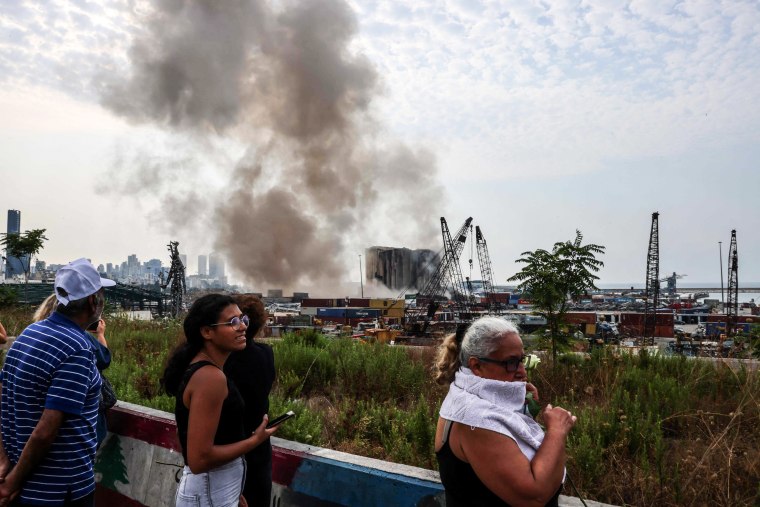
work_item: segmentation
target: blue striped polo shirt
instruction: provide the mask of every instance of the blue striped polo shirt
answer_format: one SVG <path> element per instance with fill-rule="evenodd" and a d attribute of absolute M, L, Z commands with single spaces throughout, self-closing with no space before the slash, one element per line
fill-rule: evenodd
<path fill-rule="evenodd" d="M 90 340 L 76 324 L 59 313 L 53 313 L 48 319 L 30 325 L 17 338 L 8 352 L 0 376 L 2 383 L 0 427 L 2 431 L 2 443 L 11 462 L 17 463 L 22 451 L 45 408 L 61 411 L 66 414 L 55 440 L 44 458 L 34 469 L 23 484 L 20 496 L 21 502 L 34 505 L 62 506 L 68 494 L 73 501 L 93 492 L 95 485 L 93 465 L 97 443 L 96 428 L 101 382 Z"/>

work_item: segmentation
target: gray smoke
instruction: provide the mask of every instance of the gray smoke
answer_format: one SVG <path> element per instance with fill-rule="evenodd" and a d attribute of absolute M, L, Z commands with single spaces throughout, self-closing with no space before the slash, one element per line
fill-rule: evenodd
<path fill-rule="evenodd" d="M 150 185 L 175 229 L 207 222 L 217 251 L 225 254 L 232 268 L 244 274 L 250 284 L 289 288 L 325 286 L 341 278 L 346 270 L 344 254 L 380 242 L 424 247 L 434 242 L 443 193 L 435 178 L 435 162 L 431 154 L 383 139 L 369 108 L 379 89 L 379 78 L 369 60 L 348 50 L 357 29 L 357 21 L 343 0 L 307 0 L 286 2 L 277 9 L 264 0 L 160 0 L 145 20 L 145 29 L 135 38 L 130 54 L 130 76 L 106 78 L 101 100 L 108 108 L 136 123 L 146 123 L 183 136 L 208 153 L 214 139 L 227 138 L 250 145 L 245 155 L 226 172 L 227 184 L 217 193 L 182 152 L 160 163 L 133 156 L 134 169 L 119 190 L 136 193 Z M 194 171 L 191 179 L 178 175 L 177 166 Z"/>

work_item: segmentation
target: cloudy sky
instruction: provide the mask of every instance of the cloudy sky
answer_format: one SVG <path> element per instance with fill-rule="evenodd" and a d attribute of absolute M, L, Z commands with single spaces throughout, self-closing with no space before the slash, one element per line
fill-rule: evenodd
<path fill-rule="evenodd" d="M 661 271 L 685 273 L 689 282 L 719 282 L 719 240 L 726 260 L 731 229 L 737 229 L 740 259 L 739 283 L 760 280 L 760 96 L 760 2 L 711 0 L 487 1 L 242 0 L 226 2 L 197 1 L 3 1 L 0 5 L 0 209 L 21 209 L 23 229 L 46 228 L 49 239 L 40 257 L 52 263 L 85 256 L 97 263 L 120 262 L 133 252 L 143 260 L 167 257 L 166 242 L 175 238 L 189 257 L 189 273 L 195 273 L 195 256 L 215 249 L 229 255 L 232 275 L 259 290 L 323 283 L 326 278 L 358 282 L 357 255 L 370 245 L 440 248 L 439 216 L 445 216 L 454 230 L 470 215 L 486 236 L 497 284 L 514 274 L 520 253 L 572 238 L 579 228 L 587 241 L 607 246 L 601 282 L 644 282 L 651 212 L 659 211 Z"/>

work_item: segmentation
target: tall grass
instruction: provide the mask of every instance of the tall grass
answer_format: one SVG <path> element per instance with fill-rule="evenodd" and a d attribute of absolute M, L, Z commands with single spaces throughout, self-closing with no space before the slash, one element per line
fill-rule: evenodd
<path fill-rule="evenodd" d="M 534 380 L 540 391 L 552 397 L 553 403 L 569 407 L 579 419 L 568 441 L 569 469 L 583 494 L 605 502 L 622 505 L 756 505 L 760 498 L 760 477 L 760 376 L 743 368 L 733 370 L 725 365 L 677 357 L 660 357 L 647 355 L 617 355 L 601 348 L 588 356 L 567 356 L 553 369 L 549 367 L 541 370 Z"/>

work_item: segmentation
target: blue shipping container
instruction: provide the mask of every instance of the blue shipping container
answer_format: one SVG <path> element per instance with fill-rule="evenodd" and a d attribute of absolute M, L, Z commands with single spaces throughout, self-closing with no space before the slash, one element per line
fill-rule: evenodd
<path fill-rule="evenodd" d="M 345 308 L 317 308 L 317 316 L 336 317 L 345 318 L 345 314 L 346 310 Z"/>

